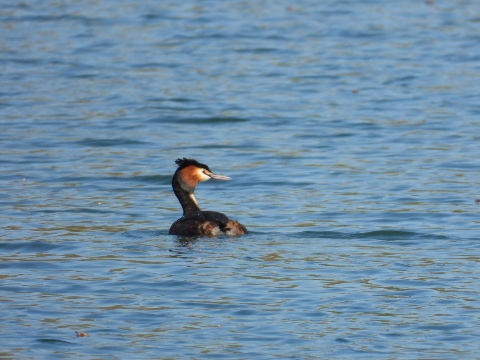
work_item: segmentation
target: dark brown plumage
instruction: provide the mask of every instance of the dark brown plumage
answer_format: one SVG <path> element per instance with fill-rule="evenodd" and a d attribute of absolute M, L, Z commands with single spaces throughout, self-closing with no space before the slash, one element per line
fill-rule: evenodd
<path fill-rule="evenodd" d="M 207 165 L 200 163 L 193 159 L 182 158 L 175 161 L 178 167 L 173 176 L 172 181 L 172 187 L 183 209 L 183 216 L 172 224 L 168 234 L 183 236 L 214 236 L 223 234 L 230 235 L 240 235 L 248 233 L 247 229 L 237 221 L 231 220 L 224 214 L 218 212 L 208 211 L 201 211 L 193 195 L 195 188 L 198 183 L 209 179 L 224 180 L 229 180 L 230 178 L 212 172 Z"/>

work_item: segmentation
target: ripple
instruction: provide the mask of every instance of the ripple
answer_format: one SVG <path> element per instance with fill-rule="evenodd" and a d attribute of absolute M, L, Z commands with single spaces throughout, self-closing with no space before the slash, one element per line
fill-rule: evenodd
<path fill-rule="evenodd" d="M 233 117 L 207 117 L 205 118 L 168 118 L 156 119 L 155 122 L 170 123 L 193 124 L 199 124 L 197 125 L 206 124 L 223 124 L 240 123 L 244 123 L 249 121 L 249 119 Z"/>
<path fill-rule="evenodd" d="M 86 138 L 75 143 L 83 146 L 100 147 L 114 147 L 131 146 L 135 146 L 148 144 L 147 142 L 134 140 L 126 138 L 112 139 L 104 139 Z"/>
<path fill-rule="evenodd" d="M 57 250 L 63 250 L 69 247 L 64 247 L 60 245 L 40 241 L 30 241 L 26 242 L 22 241 L 0 242 L 0 251 L 21 251 L 22 253 L 41 252 L 47 252 Z"/>

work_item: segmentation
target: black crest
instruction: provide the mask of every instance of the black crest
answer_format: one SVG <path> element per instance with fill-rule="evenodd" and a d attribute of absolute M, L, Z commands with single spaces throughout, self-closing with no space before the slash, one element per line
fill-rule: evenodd
<path fill-rule="evenodd" d="M 178 167 L 177 171 L 186 167 L 190 166 L 194 166 L 205 169 L 209 171 L 211 171 L 207 165 L 200 163 L 194 159 L 189 159 L 185 158 L 181 159 L 179 157 L 175 162 L 178 166 Z"/>

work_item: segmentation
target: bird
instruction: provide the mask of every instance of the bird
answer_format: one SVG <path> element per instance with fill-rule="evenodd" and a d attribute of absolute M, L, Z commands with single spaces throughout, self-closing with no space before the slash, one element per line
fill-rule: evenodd
<path fill-rule="evenodd" d="M 169 235 L 186 236 L 195 236 L 242 235 L 248 233 L 247 228 L 235 220 L 231 220 L 223 213 L 211 211 L 201 211 L 193 194 L 197 184 L 210 179 L 219 180 L 232 180 L 229 177 L 214 173 L 210 170 L 208 166 L 199 162 L 194 159 L 182 158 L 178 158 L 175 162 L 178 166 L 172 178 L 172 188 L 182 207 L 183 211 L 183 216 L 172 224 L 169 230 Z"/>

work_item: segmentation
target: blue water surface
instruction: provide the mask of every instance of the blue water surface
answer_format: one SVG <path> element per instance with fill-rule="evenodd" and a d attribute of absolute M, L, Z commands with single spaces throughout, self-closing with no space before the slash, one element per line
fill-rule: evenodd
<path fill-rule="evenodd" d="M 480 140 L 480 3 L 473 1 L 282 1 L 116 1 L 33 1 L 0 1 L 0 358 L 45 359 L 57 358 L 166 359 L 354 359 L 478 359 L 480 330 L 479 154 Z M 244 224 L 251 233 L 237 238 L 180 238 L 168 235 L 168 228 L 182 213 L 170 185 L 177 157 L 193 157 L 234 180 L 228 182 L 205 182 L 194 193 L 202 209 L 221 211 Z M 77 337 L 75 331 L 86 332 L 90 337 Z"/>

